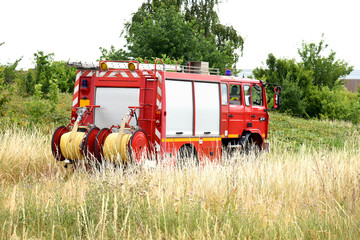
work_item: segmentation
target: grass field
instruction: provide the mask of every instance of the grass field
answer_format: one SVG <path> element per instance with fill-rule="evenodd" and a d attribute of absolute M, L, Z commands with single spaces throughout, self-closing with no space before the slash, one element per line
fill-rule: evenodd
<path fill-rule="evenodd" d="M 0 239 L 132 239 L 136 238 L 157 239 L 230 239 L 238 238 L 263 239 L 360 239 L 360 155 L 359 144 L 360 140 L 359 127 L 347 123 L 296 119 L 281 114 L 272 114 L 271 130 L 270 134 L 271 152 L 258 157 L 238 155 L 232 159 L 223 159 L 221 164 L 206 164 L 202 167 L 177 170 L 159 167 L 154 169 L 110 169 L 90 174 L 80 170 L 74 174 L 66 171 L 61 164 L 54 161 L 50 149 L 50 135 L 47 130 L 37 129 L 28 130 L 17 127 L 6 127 L 0 134 Z"/>

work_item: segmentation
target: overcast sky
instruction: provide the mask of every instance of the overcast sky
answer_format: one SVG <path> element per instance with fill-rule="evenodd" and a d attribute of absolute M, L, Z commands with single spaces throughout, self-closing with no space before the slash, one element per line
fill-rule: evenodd
<path fill-rule="evenodd" d="M 96 1 L 92 0 L 63 0 L 59 1 L 51 0 L 1 0 L 0 19 L 1 24 L 0 33 L 0 42 L 6 42 L 0 48 L 0 63 L 12 62 L 23 56 L 20 67 L 26 69 L 33 66 L 33 55 L 38 49 L 48 53 L 55 53 L 55 60 L 68 60 L 94 62 L 100 57 L 99 47 L 109 48 L 112 44 L 117 48 L 122 47 L 125 42 L 120 36 L 124 22 L 130 19 L 132 13 L 136 11 L 144 0 L 123 1 L 119 0 Z M 337 54 L 337 58 L 345 60 L 355 67 L 355 69 L 360 69 L 360 0 L 345 0 L 341 1 L 325 0 L 225 0 L 218 8 L 221 23 L 233 26 L 245 40 L 243 57 L 239 60 L 237 67 L 243 69 L 255 68 L 262 65 L 269 53 L 273 53 L 276 57 L 297 58 L 297 50 L 303 42 L 320 41 L 322 33 L 324 33 L 326 42 Z"/>

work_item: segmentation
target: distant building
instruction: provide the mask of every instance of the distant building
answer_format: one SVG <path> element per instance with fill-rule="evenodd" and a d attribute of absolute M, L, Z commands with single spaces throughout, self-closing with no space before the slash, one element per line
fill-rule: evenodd
<path fill-rule="evenodd" d="M 359 87 L 360 83 L 360 79 L 344 79 L 344 83 L 346 88 L 347 88 L 348 91 L 354 92 L 358 92 Z"/>
<path fill-rule="evenodd" d="M 343 79 L 346 89 L 347 87 L 348 91 L 354 92 L 358 92 L 359 87 L 360 83 L 360 70 L 354 70 L 354 71 L 350 73 L 351 74 L 347 76 Z"/>

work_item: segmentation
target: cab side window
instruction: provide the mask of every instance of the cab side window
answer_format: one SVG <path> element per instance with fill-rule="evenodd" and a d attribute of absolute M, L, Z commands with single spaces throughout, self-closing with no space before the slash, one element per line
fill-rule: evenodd
<path fill-rule="evenodd" d="M 246 106 L 250 106 L 251 102 L 251 98 L 250 87 L 249 85 L 244 85 L 244 94 L 245 104 Z"/>
<path fill-rule="evenodd" d="M 240 85 L 230 84 L 230 105 L 241 105 L 241 87 Z"/>
<path fill-rule="evenodd" d="M 227 105 L 228 103 L 228 91 L 227 84 L 221 84 L 221 97 L 222 105 Z"/>
<path fill-rule="evenodd" d="M 252 98 L 252 102 L 253 106 L 263 106 L 263 94 L 262 89 L 259 85 L 255 84 L 253 84 L 251 88 Z"/>

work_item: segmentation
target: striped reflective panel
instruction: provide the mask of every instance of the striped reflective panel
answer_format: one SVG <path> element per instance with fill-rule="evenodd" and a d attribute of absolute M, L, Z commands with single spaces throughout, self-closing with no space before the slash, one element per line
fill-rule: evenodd
<path fill-rule="evenodd" d="M 156 99 L 157 110 L 162 108 L 162 82 L 163 80 L 161 74 L 158 72 L 156 72 L 156 77 L 158 78 L 156 90 L 157 90 Z M 161 126 L 155 126 L 155 147 L 157 152 L 160 153 L 161 149 L 160 147 L 161 141 Z"/>
<path fill-rule="evenodd" d="M 74 90 L 73 96 L 73 100 L 72 107 L 77 107 L 78 105 L 78 95 L 80 83 L 80 78 L 83 73 L 83 72 L 78 70 L 76 76 Z"/>
<path fill-rule="evenodd" d="M 126 72 L 120 71 L 122 72 L 120 72 L 123 77 L 128 78 L 129 77 Z"/>
<path fill-rule="evenodd" d="M 131 74 L 134 76 L 132 77 L 139 78 L 139 76 L 136 71 L 131 71 Z"/>
<path fill-rule="evenodd" d="M 120 76 L 127 79 L 128 78 L 140 78 L 140 77 L 136 71 L 102 71 L 96 71 L 96 77 L 118 77 Z M 94 74 L 93 72 L 91 76 Z M 148 74 L 147 71 L 146 74 Z"/>
<path fill-rule="evenodd" d="M 94 75 L 95 71 L 90 71 L 86 76 L 88 77 L 92 77 Z"/>

